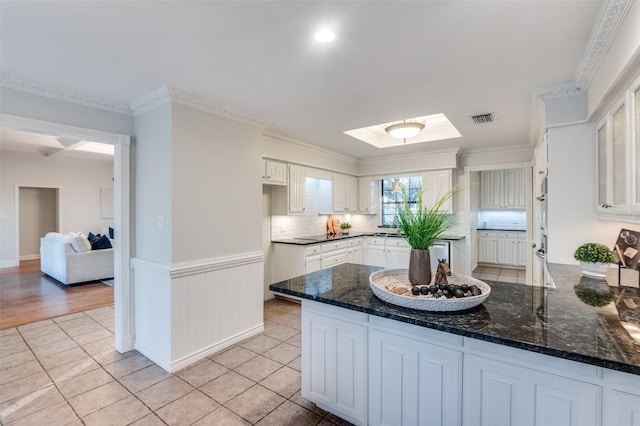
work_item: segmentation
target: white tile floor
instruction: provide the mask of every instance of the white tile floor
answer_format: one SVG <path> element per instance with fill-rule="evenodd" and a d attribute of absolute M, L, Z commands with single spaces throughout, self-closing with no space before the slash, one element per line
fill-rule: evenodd
<path fill-rule="evenodd" d="M 211 356 L 175 374 L 169 374 L 136 351 L 120 354 L 113 349 L 113 307 L 100 308 L 0 331 L 0 423 L 4 425 L 209 425 L 328 425 L 348 423 L 318 408 L 300 396 L 300 305 L 276 299 L 265 303 L 265 332 Z"/>
<path fill-rule="evenodd" d="M 513 283 L 526 284 L 526 270 L 522 269 L 517 269 L 503 268 L 495 266 L 478 266 L 473 270 L 472 276 L 481 280 L 494 281 Z"/>

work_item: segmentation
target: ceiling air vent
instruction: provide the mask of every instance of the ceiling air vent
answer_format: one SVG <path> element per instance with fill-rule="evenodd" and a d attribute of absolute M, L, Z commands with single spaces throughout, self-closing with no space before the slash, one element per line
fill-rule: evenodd
<path fill-rule="evenodd" d="M 471 116 L 471 117 L 475 124 L 491 123 L 491 122 L 495 121 L 495 119 L 492 113 L 485 113 L 487 114 L 482 114 Z"/>

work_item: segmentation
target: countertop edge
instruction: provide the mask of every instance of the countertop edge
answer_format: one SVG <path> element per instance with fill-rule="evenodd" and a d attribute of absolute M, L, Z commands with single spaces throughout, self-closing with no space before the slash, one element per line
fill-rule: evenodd
<path fill-rule="evenodd" d="M 320 244 L 337 241 L 366 237 L 375 237 L 402 238 L 400 235 L 377 232 L 372 232 L 368 233 L 359 233 L 356 235 L 344 235 L 333 238 L 329 238 L 326 240 L 312 240 L 304 237 L 283 239 L 284 240 L 271 240 L 271 243 L 278 244 L 284 244 L 305 246 L 307 245 Z M 438 241 L 460 241 L 466 238 L 464 235 L 448 235 L 438 239 Z"/>
<path fill-rule="evenodd" d="M 276 287 L 276 284 L 271 284 L 268 288 L 272 291 L 347 309 L 422 327 L 493 343 L 568 360 L 574 361 L 640 376 L 640 365 L 636 365 L 594 357 L 552 348 L 547 348 L 534 344 L 503 337 L 462 329 L 452 326 L 448 326 L 427 321 L 414 320 L 410 318 L 402 317 L 334 300 Z"/>

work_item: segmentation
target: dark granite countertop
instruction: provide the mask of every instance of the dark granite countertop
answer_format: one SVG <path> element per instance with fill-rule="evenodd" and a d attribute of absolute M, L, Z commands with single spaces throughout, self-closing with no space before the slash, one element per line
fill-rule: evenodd
<path fill-rule="evenodd" d="M 351 264 L 344 264 L 271 285 L 270 290 L 425 327 L 593 365 L 640 375 L 640 340 L 635 340 L 630 333 L 640 330 L 640 289 L 627 287 L 610 287 L 603 281 L 582 276 L 578 266 L 550 264 L 549 269 L 558 288 L 550 289 L 510 283 L 486 281 L 492 288 L 491 294 L 485 302 L 477 307 L 466 311 L 449 313 L 424 312 L 395 306 L 379 300 L 370 290 L 368 278 L 371 273 L 383 268 Z"/>
<path fill-rule="evenodd" d="M 378 237 L 401 238 L 400 235 L 390 232 L 351 232 L 345 236 L 345 234 L 329 237 L 325 235 L 321 235 L 295 238 L 278 240 L 272 240 L 273 243 L 300 245 L 307 245 L 334 241 L 368 236 L 373 237 Z M 466 238 L 462 235 L 446 235 L 439 239 L 439 241 L 457 241 Z"/>
<path fill-rule="evenodd" d="M 486 228 L 477 228 L 478 231 L 493 231 L 512 232 L 526 232 L 526 229 L 510 228 L 502 228 L 494 227 L 490 228 L 488 227 Z"/>

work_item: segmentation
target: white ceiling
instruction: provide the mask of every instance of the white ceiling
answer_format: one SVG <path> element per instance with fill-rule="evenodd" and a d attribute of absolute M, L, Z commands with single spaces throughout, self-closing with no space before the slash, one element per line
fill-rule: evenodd
<path fill-rule="evenodd" d="M 113 151 L 113 145 L 100 144 L 95 142 L 81 140 L 65 136 L 55 136 L 28 132 L 1 127 L 0 130 L 0 149 L 17 151 L 40 154 L 47 157 L 54 156 L 61 156 L 74 158 L 91 159 L 95 159 L 113 162 L 114 157 L 112 153 L 101 153 L 93 151 L 85 151 L 81 149 L 90 145 L 97 144 L 96 149 L 103 147 L 107 150 Z"/>
<path fill-rule="evenodd" d="M 267 124 L 268 130 L 358 158 L 364 158 L 460 147 L 467 149 L 528 145 L 530 132 L 532 89 L 573 81 L 602 1 L 338 1 L 132 1 L 40 2 L 3 0 L 0 4 L 0 72 L 126 106 L 164 84 L 205 98 Z M 342 133 L 351 129 L 442 112 L 462 134 L 461 138 L 390 148 L 381 150 Z M 324 24 L 336 31 L 336 41 L 326 44 L 316 43 L 312 34 Z M 468 116 L 492 112 L 496 122 L 475 126 Z"/>

